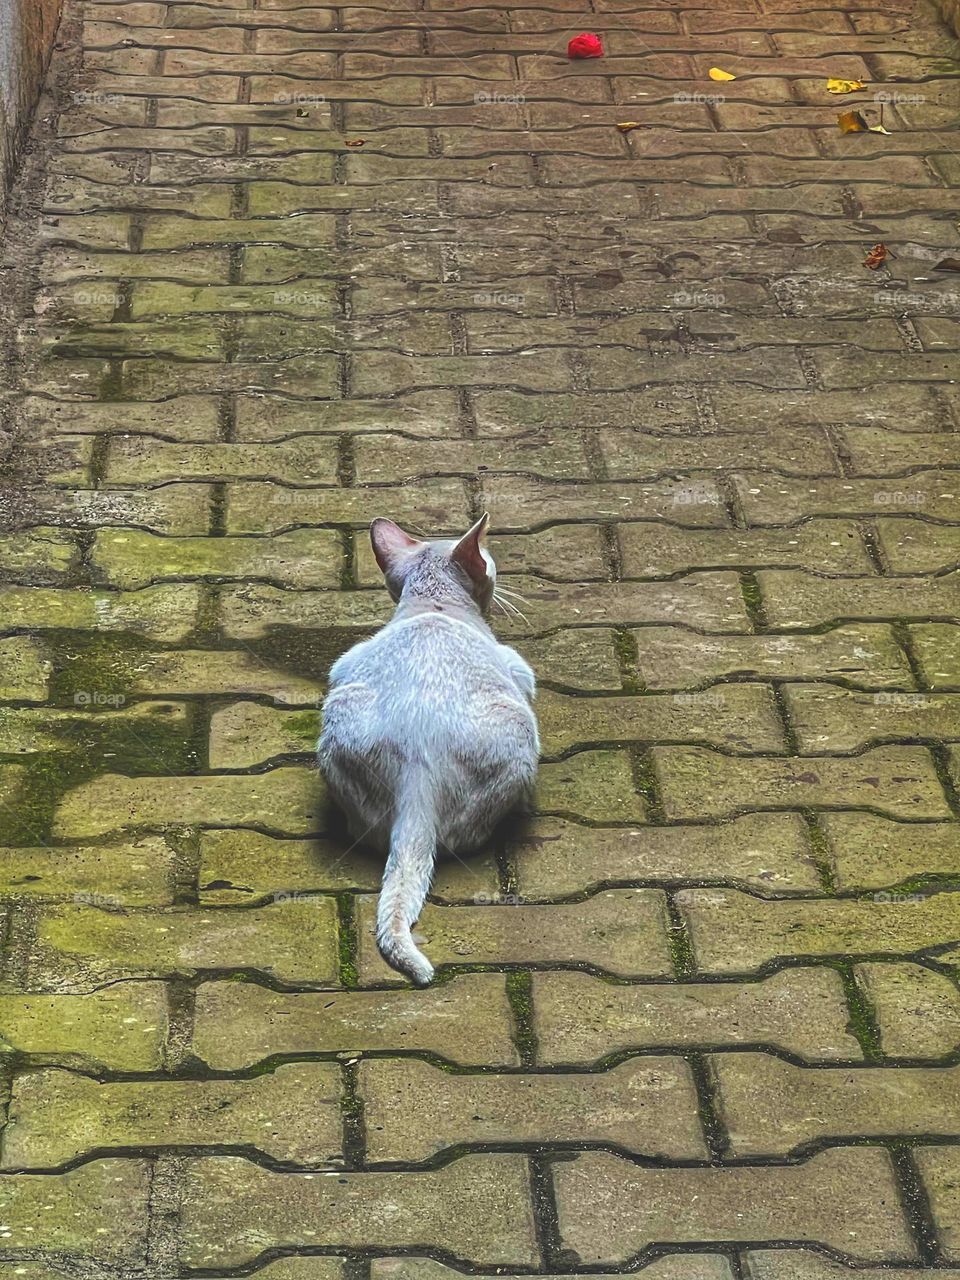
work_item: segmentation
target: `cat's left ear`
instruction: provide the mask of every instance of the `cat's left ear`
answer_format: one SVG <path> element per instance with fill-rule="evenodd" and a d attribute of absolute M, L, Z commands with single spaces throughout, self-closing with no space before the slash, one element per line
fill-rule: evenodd
<path fill-rule="evenodd" d="M 394 522 L 381 516 L 372 522 L 370 532 L 372 547 L 378 564 L 384 575 L 388 574 L 397 558 L 423 545 L 422 541 L 407 533 Z"/>
<path fill-rule="evenodd" d="M 489 513 L 484 513 L 481 517 L 458 542 L 451 553 L 451 560 L 463 570 L 473 582 L 479 584 L 485 582 L 489 574 L 488 563 L 482 552 L 483 545 L 489 522 Z"/>

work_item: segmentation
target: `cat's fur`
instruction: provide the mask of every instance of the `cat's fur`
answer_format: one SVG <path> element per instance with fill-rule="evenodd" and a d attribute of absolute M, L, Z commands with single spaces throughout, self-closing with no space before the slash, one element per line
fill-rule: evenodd
<path fill-rule="evenodd" d="M 514 650 L 498 642 L 484 619 L 493 598 L 497 570 L 483 543 L 488 520 L 486 514 L 459 540 L 418 541 L 387 519 L 375 519 L 370 530 L 374 552 L 397 608 L 393 618 L 376 635 L 354 646 L 333 664 L 318 750 L 321 765 L 333 795 L 345 812 L 353 837 L 388 854 L 377 914 L 377 941 L 386 962 L 424 986 L 434 971 L 410 933 L 426 899 L 437 851 L 460 855 L 482 844 L 505 814 L 526 800 L 533 787 L 539 752 L 537 725 L 531 704 L 536 692 L 532 669 Z"/>

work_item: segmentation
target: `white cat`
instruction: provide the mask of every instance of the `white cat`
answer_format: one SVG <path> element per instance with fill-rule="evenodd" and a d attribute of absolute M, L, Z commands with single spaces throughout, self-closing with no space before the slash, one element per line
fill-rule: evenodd
<path fill-rule="evenodd" d="M 483 542 L 489 518 L 486 514 L 459 540 L 417 540 L 388 519 L 375 519 L 371 527 L 372 546 L 392 599 L 399 603 L 393 618 L 374 636 L 354 646 L 333 664 L 318 750 L 321 765 L 333 795 L 346 813 L 352 836 L 388 854 L 377 914 L 377 941 L 385 960 L 423 986 L 433 977 L 433 967 L 413 942 L 411 931 L 426 898 L 438 849 L 457 855 L 482 845 L 502 817 L 530 797 L 539 755 L 537 723 L 531 705 L 536 693 L 532 669 L 514 650 L 498 642 L 483 617 L 494 599 L 496 567 Z"/>

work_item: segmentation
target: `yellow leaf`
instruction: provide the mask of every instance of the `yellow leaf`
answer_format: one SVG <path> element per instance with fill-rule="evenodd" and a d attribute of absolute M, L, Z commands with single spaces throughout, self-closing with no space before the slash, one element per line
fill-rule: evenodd
<path fill-rule="evenodd" d="M 839 114 L 838 119 L 838 125 L 843 133 L 868 131 L 888 135 L 889 131 L 881 124 L 870 126 L 860 111 L 852 110 Z"/>
<path fill-rule="evenodd" d="M 829 92 L 836 94 L 845 94 L 854 92 L 865 89 L 865 84 L 858 80 L 849 80 L 837 78 L 831 78 L 827 80 L 827 88 Z"/>
<path fill-rule="evenodd" d="M 736 76 L 721 69 L 715 67 L 709 69 L 708 74 L 711 80 L 718 81 L 732 81 L 736 79 Z"/>
<path fill-rule="evenodd" d="M 853 110 L 839 114 L 838 118 L 838 125 L 843 133 L 868 131 L 869 127 L 863 116 L 859 111 Z"/>
<path fill-rule="evenodd" d="M 641 128 L 642 126 L 641 122 L 635 121 L 625 121 L 616 123 L 616 128 L 622 133 L 627 133 L 633 130 Z"/>

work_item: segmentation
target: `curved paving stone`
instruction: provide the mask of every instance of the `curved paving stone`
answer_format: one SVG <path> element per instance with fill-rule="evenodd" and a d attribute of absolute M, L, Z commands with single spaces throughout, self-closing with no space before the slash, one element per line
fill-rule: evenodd
<path fill-rule="evenodd" d="M 383 856 L 361 849 L 353 850 L 347 858 L 340 842 L 324 838 L 311 840 L 279 839 L 256 831 L 224 830 L 203 832 L 200 837 L 199 895 L 201 903 L 239 905 L 272 898 L 280 902 L 297 899 L 305 894 L 353 889 L 377 890 L 383 875 Z M 464 860 L 445 859 L 438 862 L 431 888 L 431 900 L 458 899 L 492 901 L 500 894 L 497 864 L 492 852 L 487 849 Z"/>
<path fill-rule="evenodd" d="M 470 974 L 425 992 L 405 990 L 293 994 L 273 991 L 257 985 L 216 982 L 202 984 L 197 993 L 194 1051 L 214 1070 L 239 1070 L 276 1055 L 312 1053 L 354 1053 L 365 1050 L 432 1053 L 462 1065 L 518 1065 L 518 1054 L 511 1035 L 511 1017 L 503 974 Z"/>
<path fill-rule="evenodd" d="M 99 1083 L 79 1074 L 49 1070 L 19 1076 L 15 1082 L 2 1141 L 2 1169 L 50 1168 L 103 1148 L 229 1146 L 252 1148 L 273 1159 L 300 1165 L 330 1164 L 340 1160 L 339 1073 L 336 1063 L 299 1063 L 250 1080 Z"/>
<path fill-rule="evenodd" d="M 801 754 L 844 753 L 856 751 L 876 740 L 914 742 L 920 739 L 942 742 L 960 740 L 960 693 L 914 693 L 886 691 L 870 694 L 816 685 L 789 685 L 783 692 Z"/>
<path fill-rule="evenodd" d="M 0 866 L 0 894 L 18 898 L 71 901 L 108 907 L 127 906 L 167 906 L 174 902 L 174 851 L 158 837 L 145 837 L 131 842 L 101 845 L 19 848 L 4 848 Z"/>
<path fill-rule="evenodd" d="M 521 900 L 546 900 L 595 889 L 605 882 L 741 881 L 763 896 L 821 890 L 821 880 L 810 848 L 808 832 L 799 814 L 777 814 L 747 814 L 726 823 L 604 828 L 582 826 L 566 820 L 547 818 L 535 820 L 513 844 L 515 875 Z"/>
<path fill-rule="evenodd" d="M 748 1280 L 838 1280 L 849 1277 L 850 1269 L 846 1264 L 818 1255 L 812 1251 L 791 1249 L 779 1250 L 748 1250 L 744 1256 Z M 929 1275 L 929 1268 L 912 1267 L 868 1267 L 859 1269 L 858 1274 L 865 1280 L 920 1280 Z M 951 1268 L 937 1269 L 943 1280 L 959 1280 L 960 1271 Z"/>
<path fill-rule="evenodd" d="M 699 741 L 733 752 L 776 751 L 785 749 L 782 724 L 770 690 L 756 686 L 731 684 L 696 693 L 654 694 L 641 697 L 582 699 L 551 693 L 540 693 L 537 707 L 543 755 L 556 756 L 578 746 L 613 741 Z"/>
<path fill-rule="evenodd" d="M 89 986 L 128 977 L 164 977 L 213 970 L 253 970 L 279 982 L 311 986 L 337 986 L 336 906 L 332 898 L 304 896 L 263 907 L 141 912 L 109 910 L 100 905 L 70 904 L 49 908 L 42 914 L 38 928 L 35 972 L 65 988 Z"/>
<path fill-rule="evenodd" d="M 888 962 L 858 964 L 853 971 L 874 1011 L 882 1049 L 888 1055 L 905 1058 L 936 1058 L 953 1053 L 960 1045 L 960 994 L 949 976 L 915 964 Z"/>
<path fill-rule="evenodd" d="M 644 1267 L 645 1280 L 732 1280 L 733 1275 L 728 1258 L 718 1254 L 697 1253 L 693 1254 L 674 1254 L 655 1259 Z M 453 1280 L 458 1271 L 428 1259 L 397 1258 L 373 1259 L 371 1271 L 372 1280 Z M 616 1273 L 594 1273 L 596 1280 L 615 1280 Z M 502 1280 L 521 1280 L 521 1276 L 502 1273 Z M 545 1275 L 542 1280 L 562 1280 L 558 1274 Z M 954 1276 L 948 1276 L 946 1280 L 954 1280 Z M 37 1280 L 33 1276 L 26 1280 Z"/>
<path fill-rule="evenodd" d="M 960 825 L 950 822 L 910 824 L 862 813 L 824 813 L 819 819 L 832 851 L 831 865 L 839 890 L 882 890 L 919 877 L 954 877 L 960 864 Z"/>
<path fill-rule="evenodd" d="M 235 1266 L 254 1261 L 266 1248 L 326 1245 L 343 1248 L 355 1246 L 443 1249 L 466 1262 L 482 1266 L 534 1266 L 538 1257 L 526 1161 L 515 1155 L 480 1155 L 465 1158 L 437 1172 L 326 1174 L 273 1173 L 241 1159 L 222 1158 L 190 1161 L 186 1171 L 181 1260 L 187 1267 Z M 490 1221 L 497 1221 L 497 1231 L 490 1232 Z"/>
<path fill-rule="evenodd" d="M 130 778 L 106 774 L 67 793 L 55 818 L 54 833 L 62 837 L 93 836 L 121 830 L 144 828 L 155 829 L 192 823 L 210 827 L 237 826 L 265 827 L 280 834 L 306 835 L 318 829 L 323 788 L 319 778 L 306 768 L 284 767 L 253 777 L 230 775 Z"/>
<path fill-rule="evenodd" d="M 666 1159 L 706 1159 L 707 1151 L 699 1125 L 697 1098 L 690 1069 L 683 1059 L 643 1057 L 627 1062 L 606 1073 L 583 1075 L 452 1075 L 420 1061 L 368 1061 L 361 1064 L 359 1080 L 370 1161 L 420 1161 L 459 1143 L 552 1143 L 581 1142 L 618 1146 L 636 1154 Z"/>
<path fill-rule="evenodd" d="M 18 1053 L 38 1062 L 57 1062 L 83 1070 L 159 1071 L 163 1064 L 163 1051 L 168 1029 L 168 1011 L 165 988 L 158 982 L 117 983 L 83 995 L 30 993 L 26 994 L 0 993 L 0 1053 Z"/>
<path fill-rule="evenodd" d="M 929 751 L 919 746 L 879 747 L 852 758 L 821 756 L 803 759 L 735 758 L 697 747 L 654 747 L 652 754 L 668 819 L 723 818 L 749 808 L 789 808 L 805 806 L 821 809 L 860 807 L 879 810 L 896 819 L 944 819 L 952 816 Z"/>
<path fill-rule="evenodd" d="M 835 955 L 936 955 L 957 939 L 958 926 L 957 897 L 951 892 L 892 895 L 877 894 L 863 899 L 764 901 L 733 889 L 682 889 L 675 897 L 689 925 L 696 970 L 706 974 L 752 972 L 781 957 L 813 958 Z"/>
<path fill-rule="evenodd" d="M 669 976 L 674 972 L 668 936 L 670 925 L 665 896 L 656 889 L 626 889 L 603 892 L 580 903 L 549 906 L 485 903 L 485 893 L 478 891 L 479 906 L 425 906 L 416 929 L 435 965 L 484 964 L 584 965 L 624 977 Z M 384 963 L 375 945 L 376 900 L 362 898 L 358 914 L 359 951 L 358 972 L 363 986 L 404 980 Z"/>
<path fill-rule="evenodd" d="M 951 1135 L 957 1130 L 957 1068 L 878 1068 L 822 1070 L 797 1067 L 771 1055 L 747 1054 L 711 1056 L 710 1069 L 717 1084 L 721 1108 L 729 1135 L 728 1153 L 737 1156 L 786 1156 L 796 1148 L 820 1139 L 840 1140 L 852 1136 L 914 1136 L 924 1138 L 939 1134 Z"/>
<path fill-rule="evenodd" d="M 90 1258 L 103 1263 L 140 1269 L 146 1261 L 147 1212 L 151 1170 L 146 1162 L 126 1159 L 96 1160 L 68 1172 L 49 1176 L 25 1173 L 0 1175 L 0 1208 L 5 1226 L 5 1248 L 12 1250 L 34 1249 L 39 1241 L 47 1251 L 57 1250 Z"/>
<path fill-rule="evenodd" d="M 917 1152 L 916 1158 L 923 1185 L 930 1200 L 932 1217 L 941 1245 L 944 1259 L 948 1262 L 960 1262 L 960 1152 L 956 1146 L 933 1146 L 923 1148 Z"/>
<path fill-rule="evenodd" d="M 765 1045 L 811 1061 L 860 1059 L 861 1050 L 849 1027 L 848 1014 L 838 974 L 826 968 L 794 968 L 752 983 L 612 984 L 583 973 L 542 973 L 533 975 L 533 1023 L 539 1062 L 544 1065 L 589 1064 L 613 1053 L 632 1049 L 745 1045 Z"/>
<path fill-rule="evenodd" d="M 818 1243 L 862 1260 L 879 1262 L 915 1260 L 915 1246 L 900 1212 L 897 1187 L 890 1158 L 885 1151 L 851 1148 L 826 1151 L 797 1166 L 708 1169 L 672 1169 L 640 1168 L 619 1157 L 602 1153 L 585 1153 L 572 1162 L 553 1165 L 561 1239 L 585 1265 L 623 1264 L 650 1244 L 688 1241 L 691 1237 L 717 1241 L 791 1240 Z"/>

